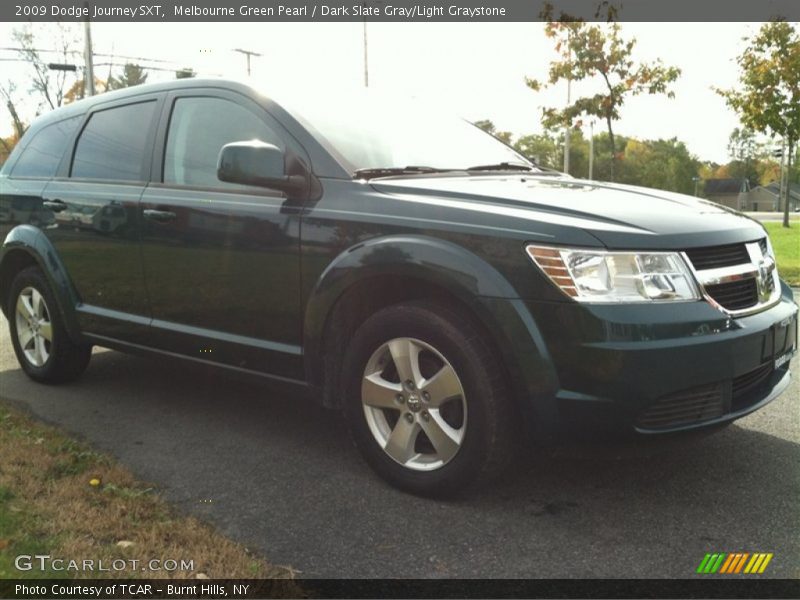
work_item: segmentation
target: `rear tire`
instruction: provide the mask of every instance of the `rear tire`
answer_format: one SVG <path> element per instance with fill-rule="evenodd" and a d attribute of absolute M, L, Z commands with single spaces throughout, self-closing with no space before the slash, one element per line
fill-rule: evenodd
<path fill-rule="evenodd" d="M 470 319 L 439 304 L 420 302 L 392 306 L 381 310 L 366 320 L 353 337 L 344 358 L 345 411 L 353 440 L 370 466 L 392 485 L 414 494 L 438 497 L 454 495 L 468 486 L 498 477 L 510 465 L 516 448 L 518 423 L 502 367 Z"/>
<path fill-rule="evenodd" d="M 39 267 L 29 267 L 19 272 L 11 283 L 7 307 L 12 344 L 19 363 L 23 370 L 31 379 L 44 383 L 60 383 L 74 380 L 82 374 L 88 365 L 91 355 L 91 345 L 77 345 L 68 337 L 58 306 L 56 298 Z"/>

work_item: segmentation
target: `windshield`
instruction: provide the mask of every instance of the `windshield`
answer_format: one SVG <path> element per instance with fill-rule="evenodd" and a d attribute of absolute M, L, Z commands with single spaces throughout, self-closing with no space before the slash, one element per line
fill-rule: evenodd
<path fill-rule="evenodd" d="M 465 169 L 475 166 L 498 165 L 505 163 L 534 167 L 527 159 L 490 135 L 465 120 L 438 110 L 415 99 L 400 100 L 364 93 L 340 102 L 333 101 L 317 102 L 307 98 L 283 105 L 298 119 L 352 172 L 368 169 L 400 169 L 411 166 L 438 169 Z"/>

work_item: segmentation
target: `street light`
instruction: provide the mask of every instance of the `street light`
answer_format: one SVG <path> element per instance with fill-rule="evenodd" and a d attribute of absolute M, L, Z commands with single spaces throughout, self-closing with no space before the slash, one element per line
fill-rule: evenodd
<path fill-rule="evenodd" d="M 699 183 L 702 179 L 698 176 L 695 176 L 691 179 L 694 181 L 695 185 L 694 192 L 694 196 L 697 197 L 699 188 Z"/>

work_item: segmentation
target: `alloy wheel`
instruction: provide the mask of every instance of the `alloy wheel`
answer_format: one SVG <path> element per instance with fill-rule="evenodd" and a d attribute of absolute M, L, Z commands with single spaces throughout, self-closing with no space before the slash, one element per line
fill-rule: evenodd
<path fill-rule="evenodd" d="M 15 313 L 17 339 L 26 359 L 32 366 L 41 367 L 46 363 L 50 356 L 52 349 L 53 333 L 49 310 L 45 300 L 41 293 L 33 287 L 25 287 L 20 293 L 17 299 Z"/>
<path fill-rule="evenodd" d="M 395 338 L 385 343 L 374 352 L 368 361 L 363 375 L 361 396 L 364 413 L 370 430 L 375 440 L 388 456 L 407 468 L 420 471 L 430 471 L 443 467 L 455 457 L 463 444 L 467 423 L 467 404 L 462 384 L 453 366 L 441 353 L 429 344 L 413 338 Z"/>

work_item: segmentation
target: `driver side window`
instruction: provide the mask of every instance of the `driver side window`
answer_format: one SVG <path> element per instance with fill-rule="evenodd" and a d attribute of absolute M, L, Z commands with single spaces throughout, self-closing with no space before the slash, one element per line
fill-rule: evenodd
<path fill-rule="evenodd" d="M 228 143 L 249 140 L 260 140 L 285 150 L 285 145 L 276 132 L 269 127 L 255 114 L 237 103 L 225 99 L 213 97 L 190 97 L 178 99 L 174 104 L 167 135 L 164 163 L 163 183 L 200 187 L 233 188 L 241 189 L 245 186 L 223 182 L 217 178 L 217 161 L 221 148 Z"/>

